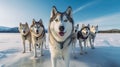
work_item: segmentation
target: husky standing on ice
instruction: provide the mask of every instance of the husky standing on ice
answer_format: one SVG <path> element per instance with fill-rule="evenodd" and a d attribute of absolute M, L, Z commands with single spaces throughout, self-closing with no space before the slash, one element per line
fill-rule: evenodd
<path fill-rule="evenodd" d="M 91 48 L 94 49 L 95 47 L 94 46 L 94 42 L 96 35 L 98 32 L 98 24 L 97 26 L 93 26 L 93 24 L 90 28 L 90 33 L 89 40 Z"/>
<path fill-rule="evenodd" d="M 56 67 L 57 65 L 57 60 L 59 59 L 63 59 L 65 62 L 65 67 L 69 67 L 70 50 L 71 45 L 70 45 L 72 40 L 72 36 L 74 27 L 74 23 L 72 17 L 72 11 L 71 7 L 67 7 L 69 8 L 64 12 L 61 12 L 57 11 L 56 7 L 54 5 L 51 12 L 51 15 L 49 25 L 49 42 L 51 57 L 52 67 Z"/>
<path fill-rule="evenodd" d="M 24 24 L 20 23 L 19 26 L 19 31 L 21 35 L 23 43 L 23 53 L 25 53 L 26 52 L 25 47 L 25 41 L 28 40 L 29 42 L 29 51 L 31 51 L 31 42 L 32 44 L 31 39 L 31 35 L 29 27 L 27 23 L 27 22 Z"/>
<path fill-rule="evenodd" d="M 89 23 L 86 27 L 83 23 L 82 26 L 82 27 L 80 31 L 79 30 L 77 34 L 77 38 L 79 41 L 79 45 L 81 49 L 80 55 L 81 54 L 82 56 L 83 53 L 83 49 L 86 54 L 88 52 L 86 51 L 89 40 L 90 30 Z M 83 46 L 82 44 L 83 41 Z"/>
<path fill-rule="evenodd" d="M 77 41 L 77 34 L 79 26 L 79 24 L 77 24 L 74 28 L 72 39 L 72 43 L 71 41 L 72 45 L 72 48 L 73 56 L 75 56 L 75 48 Z"/>
<path fill-rule="evenodd" d="M 38 46 L 40 49 L 40 56 L 43 56 L 43 44 L 46 39 L 44 38 L 46 37 L 45 34 L 45 29 L 41 19 L 38 21 L 38 22 L 33 19 L 33 20 L 32 24 L 30 28 L 32 38 L 32 42 L 34 49 L 34 57 L 37 58 L 37 52 L 36 47 Z"/>

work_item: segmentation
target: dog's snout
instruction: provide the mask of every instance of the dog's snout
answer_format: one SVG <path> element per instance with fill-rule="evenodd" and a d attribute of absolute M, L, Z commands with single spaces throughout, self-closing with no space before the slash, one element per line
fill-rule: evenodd
<path fill-rule="evenodd" d="M 88 34 L 88 31 L 85 33 Z"/>
<path fill-rule="evenodd" d="M 25 31 L 22 32 L 25 33 Z"/>
<path fill-rule="evenodd" d="M 59 29 L 60 31 L 64 31 L 64 26 L 60 26 Z"/>
<path fill-rule="evenodd" d="M 40 31 L 36 30 L 37 33 Z"/>
<path fill-rule="evenodd" d="M 74 31 L 77 32 L 77 30 Z"/>

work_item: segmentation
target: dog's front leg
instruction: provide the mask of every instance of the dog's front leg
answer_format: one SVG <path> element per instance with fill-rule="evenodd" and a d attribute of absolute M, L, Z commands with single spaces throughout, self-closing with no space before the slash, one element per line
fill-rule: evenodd
<path fill-rule="evenodd" d="M 93 37 L 92 42 L 92 49 L 95 49 L 94 44 L 95 37 L 94 39 Z"/>
<path fill-rule="evenodd" d="M 83 48 L 82 43 L 79 39 L 79 43 L 80 49 L 81 49 L 80 54 L 83 55 Z"/>
<path fill-rule="evenodd" d="M 45 49 L 47 49 L 46 38 L 44 38 L 45 40 L 44 41 Z"/>
<path fill-rule="evenodd" d="M 31 51 L 31 41 L 29 41 L 29 51 Z"/>
<path fill-rule="evenodd" d="M 34 58 L 37 58 L 37 53 L 36 48 L 36 44 L 34 42 Z"/>
<path fill-rule="evenodd" d="M 27 52 L 25 50 L 25 41 L 23 41 L 23 53 Z"/>
<path fill-rule="evenodd" d="M 66 54 L 64 53 L 66 55 L 64 55 L 65 67 L 69 67 L 70 60 L 69 57 L 70 57 L 69 52 L 66 52 Z"/>
<path fill-rule="evenodd" d="M 43 41 L 40 45 L 40 56 L 43 56 Z"/>
<path fill-rule="evenodd" d="M 52 67 L 56 67 L 57 63 L 57 58 L 53 57 L 52 55 L 51 57 Z"/>
<path fill-rule="evenodd" d="M 89 38 L 89 42 L 92 49 L 92 40 L 93 39 Z"/>
<path fill-rule="evenodd" d="M 72 44 L 72 52 L 74 58 L 75 56 L 75 41 L 73 41 Z"/>
<path fill-rule="evenodd" d="M 92 39 L 89 40 L 90 42 L 91 49 L 94 49 L 94 40 Z"/>
<path fill-rule="evenodd" d="M 85 40 L 84 43 L 84 48 L 85 54 L 87 54 L 87 50 L 88 40 Z"/>

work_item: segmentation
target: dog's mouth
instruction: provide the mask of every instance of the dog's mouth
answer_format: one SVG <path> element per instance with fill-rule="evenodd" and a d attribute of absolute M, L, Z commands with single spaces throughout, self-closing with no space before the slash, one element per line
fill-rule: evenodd
<path fill-rule="evenodd" d="M 60 32 L 59 33 L 60 36 L 64 36 L 65 32 L 62 31 Z"/>
<path fill-rule="evenodd" d="M 36 34 L 39 34 L 39 32 L 40 31 L 36 30 Z"/>
<path fill-rule="evenodd" d="M 36 32 L 36 34 L 39 34 L 39 32 Z"/>

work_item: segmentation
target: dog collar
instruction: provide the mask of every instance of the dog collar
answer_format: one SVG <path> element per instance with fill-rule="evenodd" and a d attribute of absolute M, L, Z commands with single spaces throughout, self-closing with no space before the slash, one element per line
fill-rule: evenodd
<path fill-rule="evenodd" d="M 26 41 L 28 34 L 29 36 L 30 31 L 25 35 L 22 36 L 25 38 Z"/>
<path fill-rule="evenodd" d="M 36 40 L 43 38 L 45 34 L 45 30 L 43 30 L 42 34 L 40 36 L 36 37 Z"/>
<path fill-rule="evenodd" d="M 84 37 L 81 32 L 82 31 L 78 31 L 77 35 L 77 39 L 82 38 L 80 39 L 84 39 L 84 40 L 88 38 L 89 34 L 88 35 L 87 37 Z"/>
<path fill-rule="evenodd" d="M 89 35 L 89 33 L 87 37 L 85 37 L 83 36 L 81 31 L 85 28 L 88 28 L 90 31 L 90 28 L 86 26 L 84 27 L 79 31 L 78 31 L 77 35 L 77 39 L 81 38 L 82 39 L 84 40 L 88 38 Z"/>

